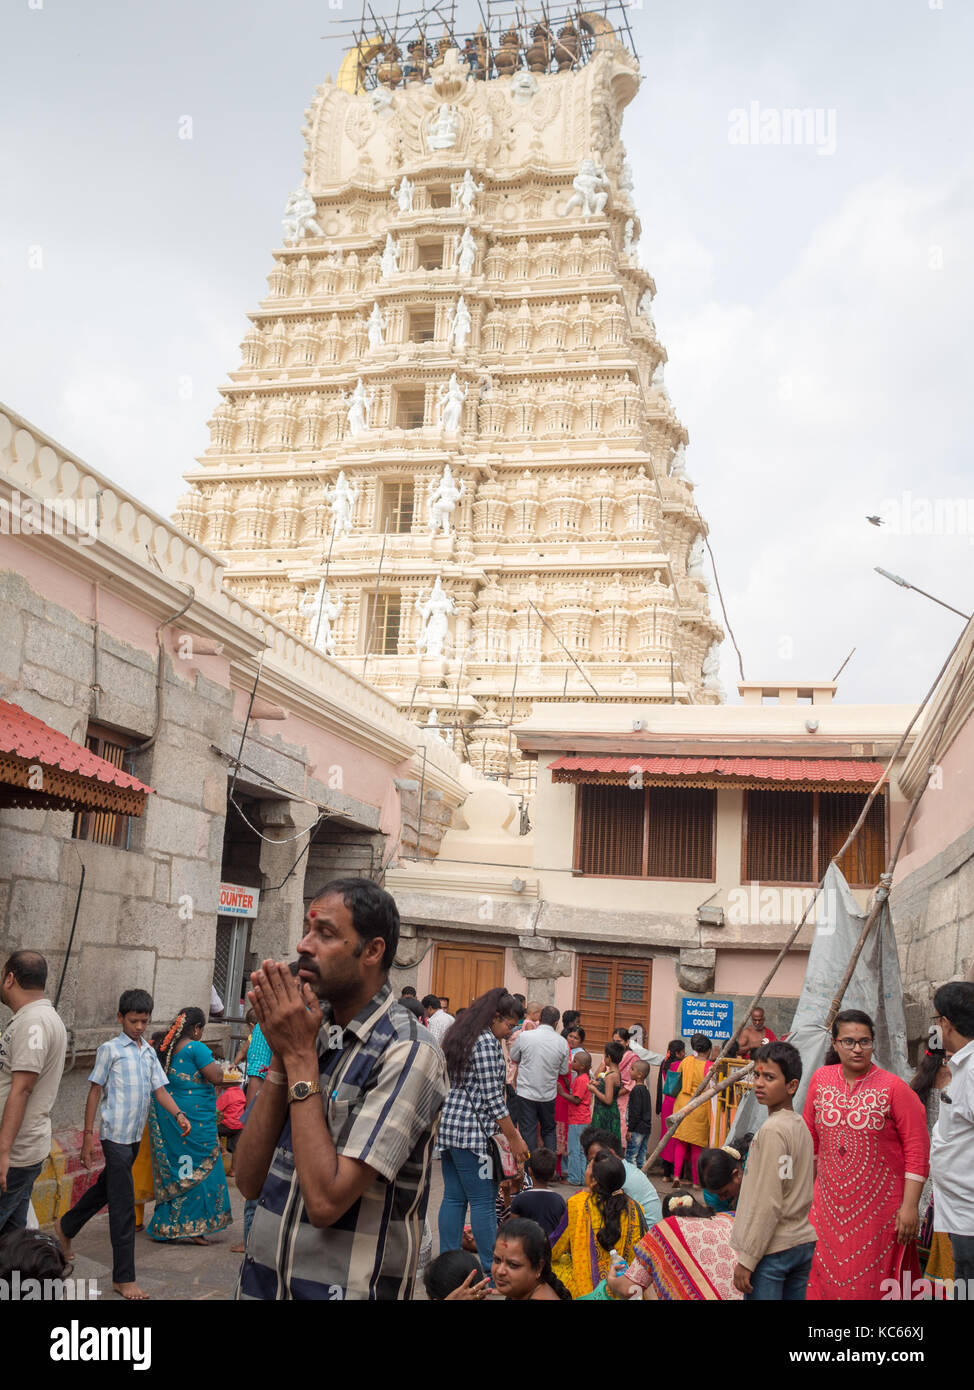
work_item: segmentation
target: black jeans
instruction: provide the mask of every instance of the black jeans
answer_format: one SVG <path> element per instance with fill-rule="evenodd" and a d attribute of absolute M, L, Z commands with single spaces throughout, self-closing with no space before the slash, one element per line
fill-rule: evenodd
<path fill-rule="evenodd" d="M 954 1276 L 955 1286 L 962 1280 L 967 1281 L 966 1288 L 962 1293 L 955 1288 L 955 1298 L 974 1297 L 974 1236 L 950 1233 L 949 1237 L 951 1242 L 954 1262 Z"/>
<path fill-rule="evenodd" d="M 134 1238 L 135 1232 L 134 1190 L 132 1171 L 140 1143 L 124 1144 L 102 1139 L 105 1166 L 96 1181 L 61 1219 L 61 1230 L 71 1240 L 88 1220 L 108 1204 L 110 1237 L 113 1251 L 113 1283 L 135 1282 Z"/>
<path fill-rule="evenodd" d="M 538 1147 L 537 1133 L 540 1126 L 542 1146 L 554 1151 L 556 1150 L 555 1107 L 555 1098 L 548 1101 L 534 1100 L 518 1095 L 518 1127 L 523 1138 L 532 1151 Z"/>
<path fill-rule="evenodd" d="M 6 1191 L 0 1194 L 0 1233 L 26 1228 L 33 1186 L 44 1165 L 40 1162 L 26 1167 L 9 1166 L 6 1183 Z"/>

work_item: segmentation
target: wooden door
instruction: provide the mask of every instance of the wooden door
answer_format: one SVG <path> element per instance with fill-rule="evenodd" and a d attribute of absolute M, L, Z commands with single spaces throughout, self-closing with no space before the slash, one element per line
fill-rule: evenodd
<path fill-rule="evenodd" d="M 477 946 L 435 945 L 434 954 L 432 994 L 449 1000 L 449 1012 L 455 1014 L 457 1008 L 467 1008 L 473 1000 L 487 991 L 504 983 L 504 950 L 500 948 Z"/>
<path fill-rule="evenodd" d="M 621 1026 L 630 1028 L 637 1023 L 642 1025 L 644 1032 L 644 1046 L 649 1033 L 652 962 L 596 956 L 581 956 L 578 963 L 576 1003 L 586 1035 L 585 1044 L 588 1051 L 602 1051 L 614 1028 Z"/>

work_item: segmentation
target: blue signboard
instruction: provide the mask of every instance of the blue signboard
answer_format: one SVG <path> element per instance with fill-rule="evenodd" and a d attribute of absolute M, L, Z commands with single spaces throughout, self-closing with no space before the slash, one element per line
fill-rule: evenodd
<path fill-rule="evenodd" d="M 680 1032 L 684 1038 L 690 1039 L 694 1033 L 703 1033 L 712 1040 L 723 1041 L 731 1037 L 733 1032 L 733 1002 L 728 999 L 697 996 L 682 998 Z"/>

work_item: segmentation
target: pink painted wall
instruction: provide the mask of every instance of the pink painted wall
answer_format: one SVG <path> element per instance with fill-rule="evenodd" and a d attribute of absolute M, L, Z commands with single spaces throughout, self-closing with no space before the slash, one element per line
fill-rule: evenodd
<path fill-rule="evenodd" d="M 762 951 L 718 951 L 714 994 L 719 997 L 725 994 L 753 994 L 765 978 L 778 953 Z M 776 996 L 796 998 L 800 995 L 807 963 L 807 952 L 792 952 L 784 959 L 766 993 Z"/>
<path fill-rule="evenodd" d="M 272 741 L 278 734 L 285 744 L 307 750 L 312 775 L 329 787 L 333 779 L 333 768 L 341 780 L 337 789 L 380 810 L 380 829 L 398 839 L 400 825 L 400 799 L 394 787 L 394 775 L 404 775 L 404 765 L 398 768 L 308 721 L 301 715 L 289 713 L 285 720 L 267 720 L 260 725 L 263 735 Z M 252 688 L 234 687 L 234 720 L 242 723 L 245 718 Z"/>
<path fill-rule="evenodd" d="M 665 1052 L 667 1042 L 674 1036 L 674 1000 L 679 992 L 676 981 L 675 961 L 668 957 L 657 957 L 653 961 L 652 985 L 649 1036 L 646 1043 L 647 1049 L 661 1053 Z"/>
<path fill-rule="evenodd" d="M 940 789 L 932 785 L 924 792 L 894 874 L 894 883 L 898 883 L 935 857 L 974 825 L 974 719 L 968 719 L 940 764 L 943 785 Z"/>
<path fill-rule="evenodd" d="M 53 560 L 39 545 L 36 539 L 0 535 L 0 569 L 8 568 L 23 576 L 35 591 L 46 600 L 62 606 L 83 621 L 91 621 L 95 611 L 95 585 Z M 99 616 L 106 629 L 131 646 L 149 653 L 156 651 L 156 621 L 99 585 L 98 604 Z"/>

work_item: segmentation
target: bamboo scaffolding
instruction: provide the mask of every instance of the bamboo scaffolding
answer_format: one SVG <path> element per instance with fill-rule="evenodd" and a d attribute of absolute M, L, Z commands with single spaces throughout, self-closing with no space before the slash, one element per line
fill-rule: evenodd
<path fill-rule="evenodd" d="M 881 878 L 872 909 L 865 922 L 845 975 L 828 1013 L 827 1026 L 831 1027 L 870 931 L 888 897 L 893 868 L 913 816 L 929 781 L 929 774 L 911 803 L 892 858 Z M 909 722 L 883 772 L 867 798 L 856 822 L 843 845 L 830 860 L 830 865 L 838 863 L 854 841 L 865 822 L 869 809 L 888 777 L 919 717 L 928 704 L 955 655 L 961 647 L 967 631 L 965 626 L 945 660 L 926 695 Z M 673 1112 L 656 1146 L 646 1159 L 642 1171 L 646 1174 L 686 1115 L 706 1100 L 710 1100 L 724 1086 L 712 1087 L 705 1076 L 687 1106 Z M 746 1019 L 762 998 L 804 925 L 824 886 L 824 874 L 801 917 L 744 1013 Z M 930 765 L 932 770 L 947 722 L 973 654 L 969 652 L 961 667 L 937 733 Z M 733 1034 L 724 1045 L 715 1061 L 729 1055 L 734 1039 Z M 749 1073 L 741 1071 L 734 1074 L 737 1080 Z"/>

